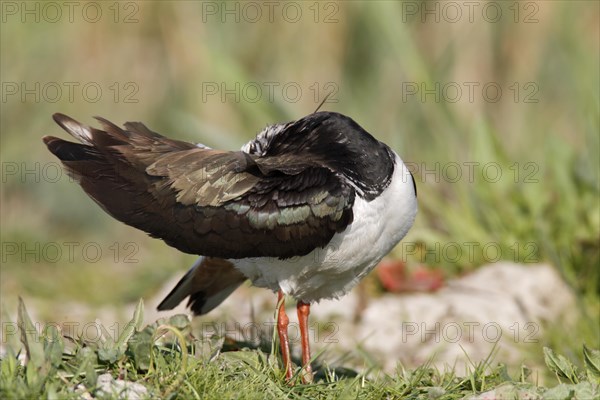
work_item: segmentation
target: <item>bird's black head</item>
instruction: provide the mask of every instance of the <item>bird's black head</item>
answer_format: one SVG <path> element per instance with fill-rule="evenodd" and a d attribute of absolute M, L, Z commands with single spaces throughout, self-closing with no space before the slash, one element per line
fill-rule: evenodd
<path fill-rule="evenodd" d="M 360 196 L 368 200 L 374 199 L 388 186 L 394 171 L 395 161 L 395 155 L 389 147 L 376 139 L 353 120 L 342 114 L 331 112 L 317 112 L 291 123 L 285 125 L 267 144 L 264 149 L 263 156 L 274 156 L 289 153 L 304 155 L 308 159 L 312 159 L 343 175 L 355 185 Z"/>

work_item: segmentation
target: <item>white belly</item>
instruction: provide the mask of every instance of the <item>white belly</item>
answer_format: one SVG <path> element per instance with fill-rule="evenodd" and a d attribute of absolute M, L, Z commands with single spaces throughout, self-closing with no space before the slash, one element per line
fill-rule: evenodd
<path fill-rule="evenodd" d="M 397 154 L 395 170 L 390 184 L 380 196 L 370 202 L 356 196 L 353 210 L 354 214 L 353 222 L 344 232 L 336 234 L 325 248 L 319 248 L 304 256 L 283 260 L 276 258 L 252 258 L 230 261 L 257 286 L 268 288 L 274 291 L 281 289 L 284 293 L 304 302 L 313 302 L 323 299 L 338 298 L 354 287 L 406 234 L 414 222 L 417 210 L 417 202 L 410 173 Z"/>

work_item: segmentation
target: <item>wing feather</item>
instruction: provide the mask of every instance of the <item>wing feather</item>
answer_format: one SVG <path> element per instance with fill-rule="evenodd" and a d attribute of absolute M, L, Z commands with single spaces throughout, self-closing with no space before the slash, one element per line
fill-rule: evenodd
<path fill-rule="evenodd" d="M 318 247 L 324 247 L 335 233 L 341 231 L 352 222 L 353 188 L 343 177 L 315 160 L 290 154 L 262 157 L 241 152 L 222 151 L 166 138 L 150 130 L 140 123 L 125 123 L 125 130 L 104 119 L 97 118 L 103 129 L 90 128 L 62 114 L 56 114 L 53 119 L 82 144 L 74 143 L 51 137 L 43 138 L 48 147 L 63 163 L 69 172 L 77 178 L 85 192 L 113 217 L 127 224 L 140 229 L 182 251 L 211 257 L 236 258 L 265 256 L 286 258 L 306 254 Z"/>

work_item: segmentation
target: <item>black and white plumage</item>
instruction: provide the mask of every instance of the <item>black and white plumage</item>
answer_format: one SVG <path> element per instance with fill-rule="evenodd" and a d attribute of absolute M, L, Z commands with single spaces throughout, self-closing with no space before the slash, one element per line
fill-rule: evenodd
<path fill-rule="evenodd" d="M 378 141 L 350 118 L 334 112 L 316 112 L 296 121 L 267 127 L 239 151 L 223 151 L 167 138 L 151 131 L 140 123 L 125 123 L 125 130 L 99 117 L 102 129 L 91 128 L 61 114 L 54 114 L 55 121 L 81 143 L 74 143 L 53 137 L 45 137 L 44 142 L 78 181 L 86 193 L 108 213 L 120 221 L 142 230 L 184 252 L 202 256 L 168 296 L 159 306 L 160 310 L 172 309 L 187 297 L 194 313 L 203 314 L 215 307 L 248 278 L 256 285 L 291 296 L 304 305 L 327 298 L 336 298 L 346 293 L 380 261 L 404 236 L 412 225 L 417 211 L 416 188 L 412 176 L 398 155 L 386 145 Z"/>

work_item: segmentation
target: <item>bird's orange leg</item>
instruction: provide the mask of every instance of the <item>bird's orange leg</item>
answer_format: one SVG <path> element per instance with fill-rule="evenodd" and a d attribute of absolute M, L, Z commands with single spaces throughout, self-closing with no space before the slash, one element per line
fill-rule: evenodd
<path fill-rule="evenodd" d="M 278 302 L 277 325 L 278 332 L 283 362 L 286 373 L 286 379 L 289 380 L 292 378 L 293 374 L 290 355 L 288 332 L 289 319 L 285 312 L 285 298 L 283 293 L 280 289 L 278 292 Z"/>
<path fill-rule="evenodd" d="M 302 377 L 303 383 L 309 383 L 313 381 L 313 377 L 312 368 L 310 362 L 311 358 L 310 351 L 310 346 L 308 330 L 308 318 L 310 311 L 310 304 L 299 301 L 297 303 L 297 311 L 299 322 L 301 336 L 302 354 L 302 361 L 304 372 L 303 370 Z"/>

